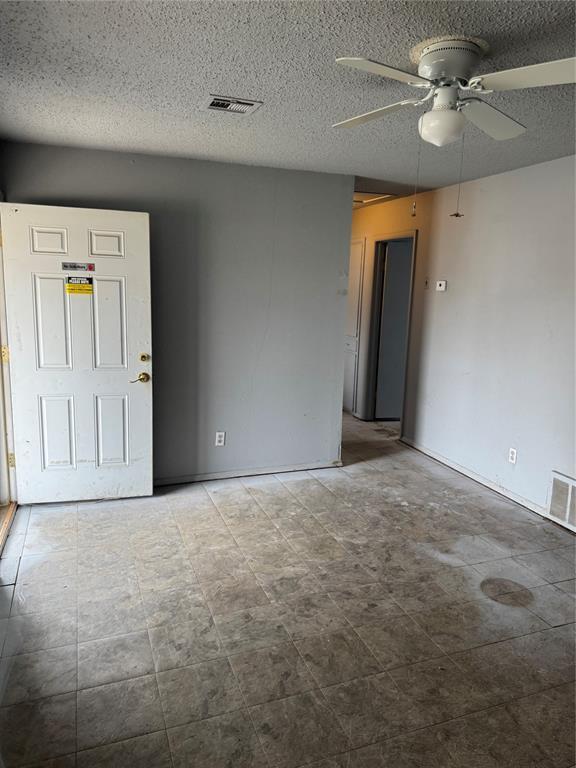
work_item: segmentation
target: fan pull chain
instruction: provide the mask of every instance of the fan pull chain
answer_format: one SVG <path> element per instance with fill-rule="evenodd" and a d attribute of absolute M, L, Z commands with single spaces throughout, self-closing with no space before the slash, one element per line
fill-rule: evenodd
<path fill-rule="evenodd" d="M 462 133 L 460 162 L 457 200 L 456 211 L 449 216 L 452 217 L 459 218 L 464 216 L 464 214 L 460 213 L 460 199 L 461 195 L 462 175 L 463 168 L 464 150 L 464 142 L 465 132 Z"/>
<path fill-rule="evenodd" d="M 416 216 L 416 197 L 419 185 L 420 167 L 422 140 L 418 136 L 418 143 L 417 164 L 415 182 L 414 187 L 412 209 L 411 216 L 414 217 Z"/>

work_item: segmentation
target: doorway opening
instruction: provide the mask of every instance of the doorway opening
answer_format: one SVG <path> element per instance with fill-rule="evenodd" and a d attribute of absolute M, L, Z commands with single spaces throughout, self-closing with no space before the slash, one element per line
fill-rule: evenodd
<path fill-rule="evenodd" d="M 381 236 L 368 244 L 364 241 L 353 241 L 351 245 L 345 352 L 344 397 L 343 406 L 349 426 L 351 416 L 364 422 L 382 422 L 372 427 L 396 440 L 400 435 L 405 403 L 406 380 L 416 236 L 414 232 L 406 235 L 387 237 Z"/>

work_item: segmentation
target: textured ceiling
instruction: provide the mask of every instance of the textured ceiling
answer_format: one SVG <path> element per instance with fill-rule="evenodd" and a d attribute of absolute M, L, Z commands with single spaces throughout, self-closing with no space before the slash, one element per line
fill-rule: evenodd
<path fill-rule="evenodd" d="M 339 131 L 330 128 L 333 122 L 419 93 L 404 85 L 340 67 L 334 63 L 335 56 L 366 56 L 403 68 L 411 68 L 408 50 L 422 39 L 445 34 L 475 35 L 488 40 L 492 54 L 481 63 L 478 73 L 574 56 L 574 3 L 561 1 L 485 2 L 374 2 L 329 0 L 325 2 L 135 2 L 0 2 L 0 135 L 6 138 L 47 143 L 138 151 L 290 168 L 349 173 L 406 185 L 414 182 L 417 147 L 417 110 L 406 110 L 365 126 Z M 472 125 L 467 129 L 464 178 L 475 178 L 574 153 L 574 86 L 559 86 L 498 94 L 485 98 L 529 127 L 525 136 L 506 142 L 492 141 Z M 453 183 L 458 173 L 459 151 L 455 145 L 442 149 L 423 144 L 421 164 L 421 185 L 431 187 Z M 259 99 L 265 103 L 255 114 L 243 117 L 206 111 L 209 93 Z"/>

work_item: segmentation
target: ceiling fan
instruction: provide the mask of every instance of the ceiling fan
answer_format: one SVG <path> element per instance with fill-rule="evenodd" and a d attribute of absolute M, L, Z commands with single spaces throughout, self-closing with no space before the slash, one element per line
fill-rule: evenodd
<path fill-rule="evenodd" d="M 469 96 L 465 94 L 488 94 L 495 92 L 572 83 L 576 83 L 576 58 L 569 58 L 483 75 L 471 76 L 478 62 L 488 51 L 488 44 L 477 38 L 442 38 L 431 42 L 426 40 L 412 50 L 412 59 L 418 61 L 418 75 L 364 58 L 336 58 L 337 63 L 383 77 L 387 77 L 427 91 L 423 98 L 404 100 L 337 123 L 332 127 L 351 127 L 379 118 L 407 107 L 419 106 L 432 101 L 432 108 L 421 116 L 418 123 L 421 139 L 440 147 L 457 140 L 462 134 L 467 119 L 495 140 L 513 139 L 526 131 L 526 127 L 475 95 Z"/>

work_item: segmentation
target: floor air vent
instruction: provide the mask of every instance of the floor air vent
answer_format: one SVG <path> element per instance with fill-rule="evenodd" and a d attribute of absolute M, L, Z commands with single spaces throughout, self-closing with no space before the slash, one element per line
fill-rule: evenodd
<path fill-rule="evenodd" d="M 549 511 L 549 516 L 552 520 L 565 526 L 576 532 L 576 479 L 557 472 L 553 472 Z"/>
<path fill-rule="evenodd" d="M 248 114 L 254 112 L 261 106 L 262 102 L 236 98 L 219 96 L 211 94 L 208 109 L 236 114 Z"/>

